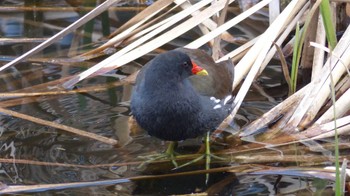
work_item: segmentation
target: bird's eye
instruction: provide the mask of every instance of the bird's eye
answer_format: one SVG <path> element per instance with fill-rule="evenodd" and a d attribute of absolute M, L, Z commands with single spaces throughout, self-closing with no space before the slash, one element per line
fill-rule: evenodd
<path fill-rule="evenodd" d="M 188 68 L 189 66 L 188 62 L 185 62 L 181 65 L 185 68 Z"/>

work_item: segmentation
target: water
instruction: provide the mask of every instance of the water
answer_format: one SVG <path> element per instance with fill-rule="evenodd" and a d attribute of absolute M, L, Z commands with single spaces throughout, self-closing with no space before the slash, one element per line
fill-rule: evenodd
<path fill-rule="evenodd" d="M 204 164 L 199 164 L 176 171 L 171 171 L 171 165 L 150 165 L 140 169 L 138 164 L 84 168 L 76 165 L 93 165 L 131 162 L 137 160 L 138 156 L 162 152 L 166 147 L 165 143 L 155 138 L 149 136 L 143 131 L 130 127 L 129 117 L 130 117 L 129 103 L 132 85 L 121 85 L 95 92 L 80 93 L 64 95 L 11 98 L 1 98 L 0 106 L 15 111 L 42 119 L 70 126 L 106 137 L 118 139 L 118 145 L 114 146 L 64 131 L 4 114 L 0 114 L 0 157 L 9 161 L 0 164 L 0 180 L 3 184 L 12 185 L 27 185 L 95 181 L 123 178 L 146 175 L 157 175 L 180 172 L 187 172 L 203 168 Z M 210 175 L 208 184 L 205 175 L 190 175 L 147 180 L 135 180 L 131 182 L 105 186 L 91 186 L 80 188 L 47 191 L 36 194 L 45 195 L 57 194 L 68 195 L 86 194 L 91 195 L 154 195 L 199 193 L 207 191 L 209 195 L 250 195 L 289 194 L 320 192 L 329 189 L 331 183 L 325 180 L 303 177 L 283 176 L 280 180 L 278 175 L 250 175 L 245 172 L 240 173 L 230 172 L 217 172 Z M 72 63 L 67 57 L 72 40 L 78 39 L 71 33 L 59 42 L 46 49 L 29 60 L 0 73 L 0 92 L 12 92 L 26 88 L 28 92 L 38 92 L 37 85 L 64 77 L 84 70 L 86 65 L 91 66 L 102 59 L 97 59 L 82 63 Z M 49 37 L 78 18 L 79 14 L 73 11 L 65 12 L 24 12 L 20 10 L 10 12 L 3 9 L 0 13 L 0 24 L 2 36 L 7 38 L 40 37 Z M 262 115 L 271 108 L 286 95 L 285 89 L 279 66 L 271 64 L 260 81 L 262 87 L 268 89 L 275 101 L 268 100 L 256 91 L 251 91 L 239 112 L 241 118 L 236 121 L 239 126 L 243 126 Z M 120 69 L 111 76 L 100 76 L 86 80 L 79 84 L 79 88 L 118 81 L 138 69 L 136 64 L 148 61 L 152 56 L 146 56 Z M 36 45 L 37 42 L 26 43 L 22 40 L 13 40 L 9 42 L 3 42 L 0 51 L 1 66 Z M 201 138 L 181 142 L 178 150 L 183 154 L 194 153 L 198 150 L 201 143 Z M 39 7 L 69 6 L 63 1 L 48 2 L 44 1 Z M 190 39 L 191 33 L 176 40 L 166 48 L 182 44 Z M 115 16 L 122 21 L 127 21 L 121 16 L 130 17 L 136 12 L 117 12 Z M 97 25 L 92 37 L 94 41 L 101 36 L 101 29 Z M 6 1 L 0 4 L 3 8 L 22 3 L 14 1 Z M 52 165 L 44 163 L 65 163 L 66 165 Z M 211 167 L 220 167 L 229 165 L 216 164 Z M 227 48 L 237 47 L 228 44 Z M 101 24 L 97 19 L 96 24 Z M 19 163 L 19 159 L 25 163 Z M 234 161 L 231 165 L 237 165 Z"/>

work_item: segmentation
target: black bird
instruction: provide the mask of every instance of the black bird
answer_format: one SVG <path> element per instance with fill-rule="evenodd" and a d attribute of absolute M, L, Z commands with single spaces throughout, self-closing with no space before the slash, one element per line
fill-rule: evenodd
<path fill-rule="evenodd" d="M 210 56 L 201 50 L 182 49 L 172 50 L 158 55 L 144 66 L 139 73 L 136 80 L 136 84 L 131 99 L 131 111 L 136 120 L 136 122 L 152 136 L 169 141 L 178 141 L 197 137 L 216 129 L 229 113 L 230 105 L 226 103 L 230 97 L 231 93 L 231 86 L 233 79 L 233 66 L 230 60 L 216 64 Z M 167 152 L 172 153 L 174 145 L 171 145 Z"/>

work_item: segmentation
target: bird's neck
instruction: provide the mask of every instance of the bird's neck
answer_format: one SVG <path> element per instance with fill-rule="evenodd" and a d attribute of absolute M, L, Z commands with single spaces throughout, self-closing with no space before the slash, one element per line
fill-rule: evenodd
<path fill-rule="evenodd" d="M 165 74 L 162 75 L 158 75 L 158 77 L 147 77 L 144 82 L 144 88 L 147 88 L 145 89 L 150 90 L 156 88 L 156 90 L 165 89 L 170 89 L 177 90 L 175 89 L 179 86 L 181 86 L 181 84 L 185 82 L 183 79 L 174 77 L 174 76 L 173 76 Z"/>
<path fill-rule="evenodd" d="M 171 81 L 167 78 L 153 78 L 144 82 L 144 90 L 149 93 L 152 93 L 152 96 L 156 96 L 169 97 L 173 96 L 178 97 L 176 96 L 181 96 L 184 98 L 187 96 L 191 97 L 196 96 L 193 88 L 189 80 L 187 79 L 181 79 L 183 80 L 171 78 L 173 79 Z"/>

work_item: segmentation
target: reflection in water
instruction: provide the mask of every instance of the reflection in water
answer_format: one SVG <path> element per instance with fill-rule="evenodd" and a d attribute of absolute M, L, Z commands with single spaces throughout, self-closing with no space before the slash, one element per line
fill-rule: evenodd
<path fill-rule="evenodd" d="M 232 195 L 234 189 L 239 183 L 239 182 L 234 173 L 217 173 L 211 174 L 208 183 L 206 183 L 206 175 L 196 175 L 180 176 L 163 179 L 159 179 L 135 182 L 136 187 L 132 194 L 138 195 L 140 194 L 147 195 L 174 195 L 192 193 L 204 193 L 208 188 L 208 194 L 213 195 Z M 226 180 L 229 179 L 229 181 Z"/>
<path fill-rule="evenodd" d="M 118 146 L 112 146 L 49 127 L 1 114 L 0 119 L 0 156 L 10 161 L 0 164 L 0 182 L 7 184 L 37 184 L 90 181 L 121 178 L 146 174 L 160 174 L 159 168 L 155 168 L 150 165 L 142 169 L 137 168 L 138 165 L 111 167 L 86 168 L 28 164 L 15 164 L 14 160 L 23 160 L 83 165 L 93 165 L 112 163 L 123 163 L 136 160 L 137 156 L 150 154 L 163 151 L 166 147 L 164 143 L 147 135 L 144 131 L 137 129 L 130 129 L 130 117 L 129 102 L 132 86 L 127 85 L 110 88 L 98 93 L 91 92 L 80 94 L 53 96 L 43 96 L 31 98 L 21 98 L 10 100 L 1 99 L 0 106 L 43 119 L 74 127 L 118 140 Z M 284 187 L 295 185 L 297 190 L 303 190 L 312 180 L 283 177 L 278 192 L 274 186 L 277 176 L 256 176 L 228 173 L 216 173 L 210 175 L 209 183 L 205 184 L 205 175 L 193 175 L 189 176 L 138 181 L 106 187 L 102 186 L 49 192 L 46 194 L 93 195 L 134 194 L 145 195 L 184 194 L 208 191 L 208 194 L 229 195 L 267 194 L 286 193 Z M 76 63 L 73 67 L 67 66 L 70 62 L 55 64 L 57 56 L 68 54 L 67 49 L 79 33 L 67 36 L 57 44 L 45 50 L 42 55 L 51 61 L 40 62 L 37 58 L 34 64 L 32 59 L 0 74 L 0 92 L 7 92 L 13 91 L 27 87 L 28 92 L 37 92 L 35 85 L 54 80 L 84 70 L 83 65 Z M 245 104 L 239 113 L 243 120 L 238 124 L 243 126 L 258 117 L 276 104 L 268 101 L 265 97 L 253 90 L 248 96 Z M 0 36 L 20 38 L 24 36 L 24 21 L 23 12 L 9 13 L 0 13 Z M 39 25 L 45 38 L 51 36 L 78 16 L 77 12 L 50 13 L 45 11 L 43 24 Z M 274 66 L 267 69 L 260 81 L 263 87 L 277 101 L 287 94 L 279 88 L 283 85 L 280 70 Z M 0 49 L 1 64 L 25 52 L 23 43 L 5 43 Z M 266 27 L 266 23 L 259 21 L 258 25 L 249 20 L 249 24 L 242 24 L 229 31 L 242 33 L 244 38 L 262 31 Z M 202 139 L 183 141 L 178 150 L 182 153 L 197 152 Z M 90 86 L 108 83 L 118 80 L 113 77 L 101 76 L 81 82 L 80 86 Z M 175 47 L 193 40 L 187 36 L 197 34 L 192 32 L 166 47 Z M 135 66 L 126 66 L 117 73 L 127 75 L 135 71 Z M 66 1 L 54 1 L 54 5 L 66 6 Z M 113 18 L 113 22 L 117 23 L 126 19 Z M 100 38 L 100 30 L 93 36 Z M 174 172 L 168 168 L 162 173 Z M 141 59 L 142 64 L 150 58 Z M 88 66 L 97 62 L 87 62 Z M 125 14 L 118 11 L 118 16 Z M 184 169 L 191 170 L 195 168 L 190 167 Z M 7 3 L 16 2 L 4 0 Z"/>
<path fill-rule="evenodd" d="M 114 147 L 48 127 L 44 127 L 36 124 L 2 115 L 1 123 L 2 127 L 7 127 L 2 130 L 2 146 L 1 150 L 2 156 L 13 160 L 18 159 L 33 160 L 56 163 L 91 165 L 126 162 L 133 160 L 138 156 L 162 151 L 165 147 L 160 141 L 154 138 L 147 136 L 145 132 L 136 132 L 130 135 L 129 128 L 129 117 L 128 98 L 124 92 L 130 92 L 130 87 L 123 86 L 115 89 L 113 97 L 109 91 L 95 93 L 70 95 L 40 98 L 40 102 L 13 107 L 21 112 L 75 127 L 105 136 L 119 139 L 119 147 Z M 209 188 L 212 192 L 222 195 L 230 195 L 234 193 L 250 194 L 259 193 L 275 193 L 271 188 L 275 179 L 267 182 L 270 186 L 263 185 L 262 181 L 251 181 L 243 183 L 240 176 L 233 181 L 230 173 L 210 175 L 210 184 L 205 184 L 205 175 L 188 176 L 176 178 L 169 178 L 157 180 L 149 180 L 107 187 L 95 187 L 80 189 L 51 192 L 65 194 L 96 194 L 131 193 L 143 195 L 180 194 L 202 192 Z M 55 183 L 88 181 L 119 178 L 144 174 L 143 171 L 134 166 L 111 168 L 106 167 L 96 168 L 85 168 L 54 166 L 40 166 L 29 164 L 2 163 L 0 180 L 5 183 L 35 184 L 42 183 Z M 255 116 L 259 115 L 272 105 L 267 104 L 257 104 L 251 108 L 247 107 L 241 114 L 251 119 Z M 103 79 L 94 79 L 94 83 L 104 83 Z M 195 152 L 199 145 L 191 145 L 191 150 Z M 42 75 L 44 81 L 51 76 L 50 74 Z M 232 179 L 229 183 L 225 184 L 226 178 Z M 221 187 L 213 189 L 218 183 Z"/>
<path fill-rule="evenodd" d="M 8 177 L 8 179 L 12 181 L 12 183 L 17 183 L 18 177 L 19 179 L 18 169 L 15 163 L 16 155 L 16 148 L 13 141 L 8 142 L 4 141 L 6 142 L 1 142 L 0 147 L 0 156 L 6 159 L 12 160 L 12 162 L 10 163 L 0 163 L 0 174 L 3 174 Z M 0 138 L 2 135 L 1 133 Z"/>

